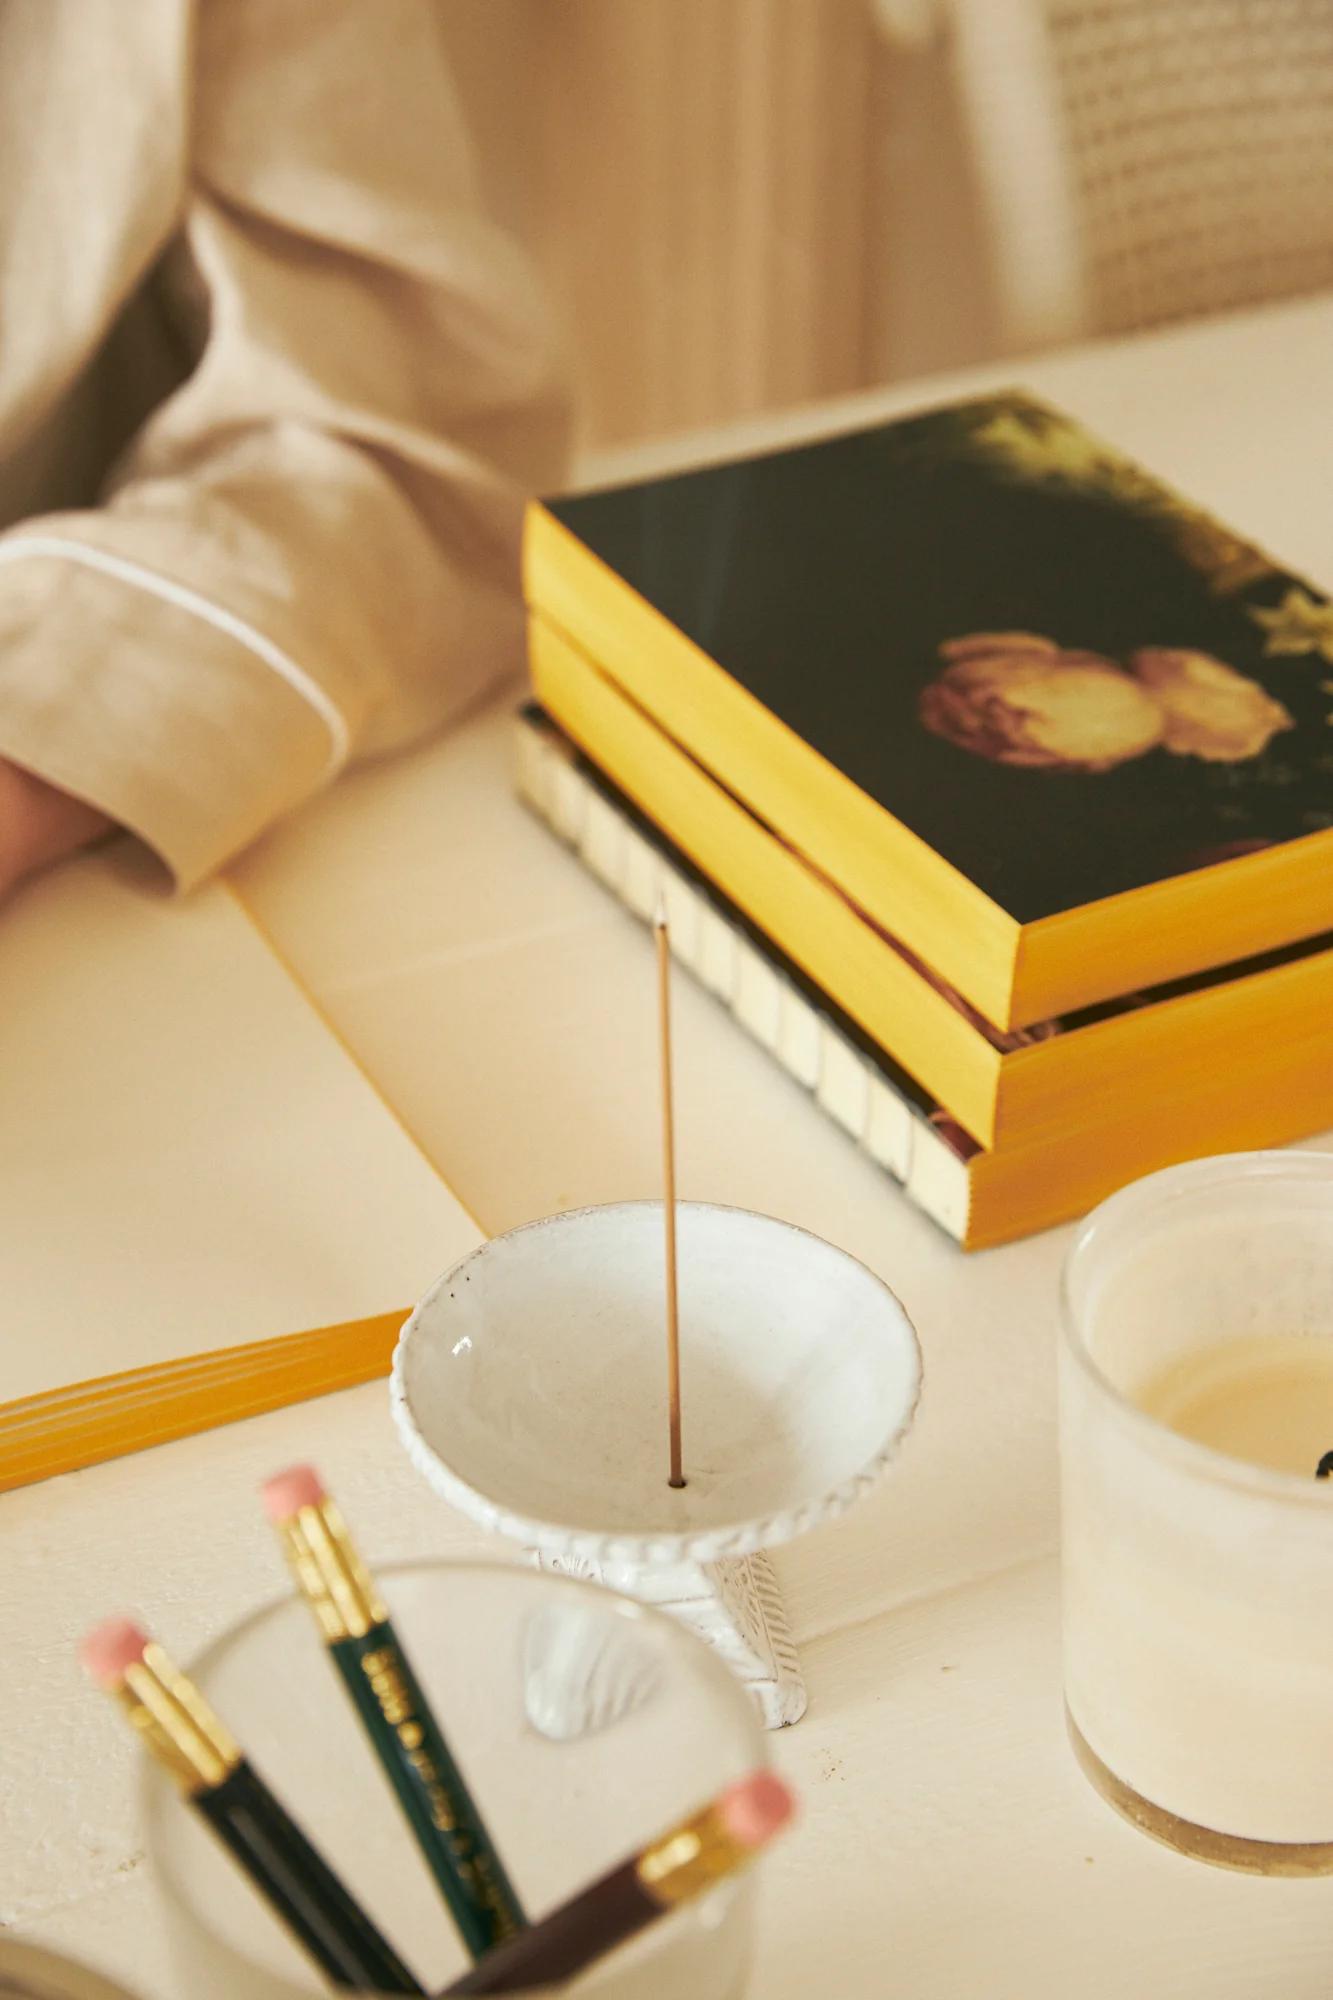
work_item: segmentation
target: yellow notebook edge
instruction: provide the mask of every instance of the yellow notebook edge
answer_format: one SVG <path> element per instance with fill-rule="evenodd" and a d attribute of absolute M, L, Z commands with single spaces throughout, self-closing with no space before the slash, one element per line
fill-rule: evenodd
<path fill-rule="evenodd" d="M 610 762 L 624 791 L 736 904 L 821 986 L 831 983 L 807 940 L 816 928 L 841 954 L 835 1001 L 878 1042 L 895 1041 L 895 1056 L 983 1143 L 993 1132 L 1001 1059 L 998 1051 L 958 1008 L 875 931 L 803 858 L 776 838 L 663 731 L 558 628 L 538 616 L 529 621 L 531 669 L 538 699 L 595 762 Z M 704 821 L 725 834 L 705 854 L 697 830 Z M 618 754 L 606 759 L 606 736 L 615 736 Z"/>
<path fill-rule="evenodd" d="M 1083 1006 L 1257 956 L 1333 931 L 1333 828 L 1329 828 L 1300 836 L 1273 847 L 1206 866 L 1028 924 L 1020 940 L 1015 975 L 1015 1010 L 1031 1021 L 1034 995 L 1044 995 L 1049 1018 Z M 1110 959 L 1119 967 L 1114 989 L 1085 1000 L 1076 970 L 1091 954 Z M 1204 961 L 1182 967 L 1162 943 L 1183 933 L 1211 932 L 1214 940 Z M 1310 883 L 1318 884 L 1322 895 L 1311 904 Z M 1280 905 L 1289 913 L 1274 923 L 1274 909 Z"/>
<path fill-rule="evenodd" d="M 516 785 L 522 799 L 593 875 L 642 921 L 651 921 L 659 882 L 671 909 L 698 900 L 732 931 L 739 954 L 753 954 L 785 996 L 785 1004 L 816 1015 L 822 1040 L 822 1075 L 796 1065 L 783 1050 L 779 1034 L 759 1028 L 737 985 L 729 994 L 707 979 L 686 927 L 672 928 L 672 947 L 687 969 L 722 1000 L 742 1028 L 774 1057 L 869 1158 L 903 1187 L 907 1197 L 967 1250 L 990 1248 L 1072 1219 L 1131 1178 L 1204 1152 L 1286 1143 L 1333 1123 L 1333 1064 L 1323 1093 L 1311 1092 L 1301 1060 L 1280 1049 L 1261 1072 L 1271 1101 L 1234 1107 L 1218 1103 L 1216 1090 L 1202 1088 L 1059 1138 L 960 1158 L 923 1110 L 910 1104 L 841 1027 L 790 986 L 781 968 L 734 925 L 711 891 L 688 878 L 592 784 L 539 722 L 520 715 L 516 721 Z"/>
<path fill-rule="evenodd" d="M 1002 1051 L 825 881 L 698 765 L 558 628 L 537 614 L 530 618 L 530 649 L 537 688 L 554 716 L 594 761 L 613 772 L 637 805 L 841 1008 L 982 1145 L 1014 1148 L 1056 1141 L 1114 1117 L 1114 1107 L 1131 1091 L 1138 1101 L 1167 1098 L 1209 1081 L 1222 1048 L 1243 1037 L 1251 1046 L 1313 1038 L 1333 1008 L 1333 948 L 1225 978 Z M 741 847 L 764 849 L 756 865 L 761 875 L 780 868 L 790 891 L 785 900 L 743 865 Z M 696 837 L 704 822 L 683 815 L 706 806 L 719 828 L 724 814 L 729 845 Z M 797 890 L 827 927 L 817 950 Z M 701 805 L 693 810 L 668 793 L 688 782 Z"/>
<path fill-rule="evenodd" d="M 1132 1096 L 1140 1104 L 1214 1086 L 1220 1066 L 1231 1064 L 1239 1047 L 1255 1077 L 1264 1073 L 1272 1051 L 1307 1050 L 1307 1066 L 1314 1072 L 1313 1052 L 1326 1038 L 1326 1023 L 1333 1013 L 1333 947 L 1178 993 L 1093 1021 L 1004 1056 L 992 1144 L 1031 1145 L 1071 1130 L 1068 1106 L 1078 1105 L 1075 1127 L 1101 1122 L 1104 1106 Z"/>

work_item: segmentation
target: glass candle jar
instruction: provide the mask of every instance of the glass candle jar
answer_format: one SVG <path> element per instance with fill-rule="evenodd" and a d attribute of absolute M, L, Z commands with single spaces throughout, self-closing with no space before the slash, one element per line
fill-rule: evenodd
<path fill-rule="evenodd" d="M 1066 1707 L 1075 1753 L 1098 1790 L 1134 1823 L 1185 1852 L 1257 1873 L 1333 1873 L 1333 1482 L 1319 1474 L 1324 1450 L 1333 1451 L 1333 1155 L 1279 1152 L 1208 1159 L 1153 1175 L 1112 1197 L 1085 1222 L 1066 1265 L 1061 1373 L 1062 1540 Z"/>

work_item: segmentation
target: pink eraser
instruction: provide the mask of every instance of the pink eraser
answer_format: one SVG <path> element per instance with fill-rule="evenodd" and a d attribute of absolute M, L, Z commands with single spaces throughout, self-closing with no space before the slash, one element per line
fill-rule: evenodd
<path fill-rule="evenodd" d="M 131 1619 L 121 1617 L 109 1619 L 92 1629 L 83 1639 L 79 1651 L 81 1663 L 88 1674 L 102 1685 L 110 1687 L 122 1681 L 128 1668 L 142 1659 L 149 1642 L 148 1635 Z"/>
<path fill-rule="evenodd" d="M 295 1465 L 269 1479 L 261 1488 L 262 1503 L 270 1521 L 278 1525 L 290 1519 L 304 1507 L 318 1505 L 326 1496 L 325 1488 L 314 1468 L 308 1465 Z"/>
<path fill-rule="evenodd" d="M 716 1806 L 728 1832 L 742 1846 L 756 1849 L 764 1846 L 791 1817 L 795 1808 L 794 1797 L 787 1785 L 773 1772 L 758 1772 L 721 1793 Z"/>

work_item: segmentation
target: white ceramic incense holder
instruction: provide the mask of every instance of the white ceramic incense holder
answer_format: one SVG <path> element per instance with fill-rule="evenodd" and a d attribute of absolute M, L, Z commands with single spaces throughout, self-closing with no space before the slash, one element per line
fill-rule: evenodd
<path fill-rule="evenodd" d="M 750 1688 L 768 1727 L 794 1722 L 805 1708 L 805 1690 L 771 1567 L 760 1552 L 842 1512 L 888 1465 L 912 1420 L 920 1385 L 920 1350 L 905 1311 L 881 1280 L 845 1253 L 792 1225 L 742 1210 L 685 1202 L 677 1206 L 684 1489 L 668 1486 L 663 1207 L 655 1200 L 578 1210 L 528 1224 L 481 1246 L 436 1283 L 406 1322 L 394 1359 L 391 1392 L 394 1417 L 410 1458 L 437 1492 L 480 1524 L 523 1544 L 544 1567 L 593 1579 L 674 1612 L 720 1653 Z"/>

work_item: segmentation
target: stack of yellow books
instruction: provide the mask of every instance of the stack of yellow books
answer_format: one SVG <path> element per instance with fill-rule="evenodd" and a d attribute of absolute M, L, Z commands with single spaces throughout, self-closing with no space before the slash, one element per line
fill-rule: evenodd
<path fill-rule="evenodd" d="M 527 720 L 527 792 L 544 811 L 581 783 L 605 845 L 607 816 L 730 929 L 740 967 L 753 961 L 818 1016 L 852 1098 L 804 1062 L 807 1080 L 881 1158 L 884 1095 L 908 1106 L 957 1167 L 909 1189 L 970 1246 L 1018 1234 L 1079 1211 L 1129 1177 L 1188 1154 L 1288 1139 L 1333 1122 L 1333 1054 L 1326 1035 L 1333 989 L 1333 608 L 1297 578 L 1053 410 L 1012 393 L 779 453 L 532 508 L 525 550 L 532 670 L 542 716 Z M 736 970 L 726 997 L 747 1012 Z"/>

